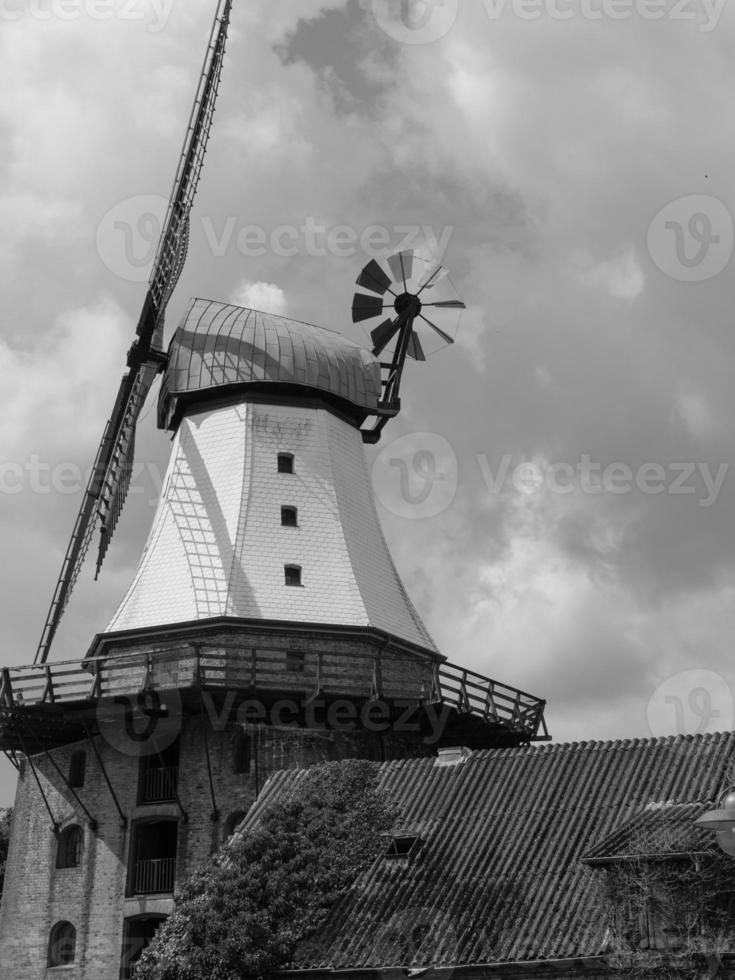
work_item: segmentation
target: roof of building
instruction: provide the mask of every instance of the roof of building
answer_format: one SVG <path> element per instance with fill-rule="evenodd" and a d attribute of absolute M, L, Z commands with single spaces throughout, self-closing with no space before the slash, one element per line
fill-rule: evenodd
<path fill-rule="evenodd" d="M 712 849 L 712 833 L 700 827 L 694 826 L 694 822 L 712 806 L 705 802 L 682 803 L 656 802 L 647 804 L 640 812 L 597 843 L 582 859 L 590 865 L 600 865 L 629 860 L 677 854 L 703 853 Z"/>
<path fill-rule="evenodd" d="M 723 788 L 735 753 L 735 733 L 537 746 L 474 752 L 458 765 L 439 767 L 433 759 L 394 761 L 380 767 L 380 785 L 402 810 L 401 833 L 422 837 L 415 856 L 404 859 L 379 859 L 354 887 L 348 899 L 335 907 L 318 940 L 303 949 L 295 965 L 301 969 L 351 969 L 402 966 L 473 964 L 549 960 L 600 955 L 605 931 L 593 900 L 598 872 L 581 861 L 602 842 L 604 850 L 615 849 L 613 831 L 660 817 L 652 803 L 666 802 L 680 828 L 702 808 L 687 806 L 693 802 L 712 806 Z M 301 773 L 279 772 L 269 780 L 247 822 L 256 819 L 260 807 L 288 792 Z"/>
<path fill-rule="evenodd" d="M 381 374 L 378 360 L 368 351 L 334 331 L 284 317 L 202 299 L 194 299 L 172 339 L 168 364 L 163 380 L 159 405 L 159 421 L 165 426 L 176 399 L 216 389 L 268 384 L 296 386 L 334 397 L 365 413 L 374 412 L 381 395 Z"/>

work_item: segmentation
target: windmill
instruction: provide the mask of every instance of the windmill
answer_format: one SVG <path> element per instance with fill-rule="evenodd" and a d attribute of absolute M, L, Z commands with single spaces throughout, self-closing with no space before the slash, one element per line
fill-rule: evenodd
<path fill-rule="evenodd" d="M 363 430 L 363 440 L 368 443 L 376 443 L 388 419 L 395 416 L 400 409 L 399 391 L 406 356 L 421 361 L 441 347 L 454 343 L 458 317 L 454 312 L 467 308 L 458 296 L 445 267 L 416 255 L 413 250 L 404 250 L 386 259 L 387 270 L 375 259 L 363 267 L 356 284 L 370 293 L 355 293 L 352 306 L 352 318 L 355 323 L 380 319 L 390 310 L 388 319 L 383 319 L 369 332 L 373 343 L 373 355 L 377 357 L 391 349 L 391 361 L 381 361 L 383 376 L 379 418 L 372 429 Z M 427 317 L 427 310 L 431 311 L 432 318 Z M 443 321 L 441 327 L 435 320 Z"/>
<path fill-rule="evenodd" d="M 45 664 L 57 629 L 98 526 L 101 530 L 97 558 L 97 575 L 102 565 L 130 486 L 135 445 L 135 430 L 144 403 L 157 374 L 166 367 L 167 356 L 162 347 L 165 311 L 182 271 L 188 248 L 190 214 L 199 181 L 211 129 L 223 64 L 232 0 L 219 0 L 199 82 L 144 302 L 133 341 L 127 356 L 127 370 L 121 381 L 109 420 L 106 425 L 63 562 L 34 662 Z"/>

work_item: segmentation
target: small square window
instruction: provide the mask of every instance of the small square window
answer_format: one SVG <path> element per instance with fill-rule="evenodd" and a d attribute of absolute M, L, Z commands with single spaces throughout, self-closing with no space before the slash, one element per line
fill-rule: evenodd
<path fill-rule="evenodd" d="M 281 522 L 282 526 L 290 527 L 294 527 L 298 526 L 298 512 L 297 508 L 289 506 L 283 506 L 281 509 Z"/>
<path fill-rule="evenodd" d="M 284 570 L 285 574 L 285 584 L 288 586 L 301 586 L 302 582 L 301 577 L 301 566 L 287 565 Z"/>
<path fill-rule="evenodd" d="M 385 857 L 392 859 L 401 858 L 408 859 L 414 857 L 421 845 L 421 838 L 416 835 L 403 835 L 401 836 L 395 836 L 391 838 L 388 848 L 385 853 Z"/>
<path fill-rule="evenodd" d="M 285 453 L 278 453 L 278 472 L 281 473 L 292 474 L 294 471 L 294 459 L 293 454 Z"/>
<path fill-rule="evenodd" d="M 304 670 L 305 656 L 302 651 L 287 651 L 286 658 L 286 668 L 288 672 L 302 673 Z"/>

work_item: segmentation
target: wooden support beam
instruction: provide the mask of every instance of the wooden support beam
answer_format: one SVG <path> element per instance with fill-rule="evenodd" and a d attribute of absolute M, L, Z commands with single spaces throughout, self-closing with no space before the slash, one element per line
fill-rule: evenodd
<path fill-rule="evenodd" d="M 47 702 L 54 704 L 56 700 L 53 685 L 53 677 L 51 671 L 51 665 L 47 663 L 45 666 L 45 671 L 46 681 L 42 698 L 42 704 Z"/>
<path fill-rule="evenodd" d="M 95 659 L 92 683 L 90 690 L 87 696 L 91 699 L 99 698 L 101 695 L 101 662 Z"/>
<path fill-rule="evenodd" d="M 207 766 L 208 779 L 212 809 L 211 818 L 212 822 L 218 822 L 220 818 L 220 814 L 216 802 L 208 740 L 208 732 L 207 715 L 203 698 L 203 694 L 200 687 L 201 715 L 203 730 L 205 755 Z"/>
<path fill-rule="evenodd" d="M 64 782 L 85 814 L 89 825 L 92 832 L 96 834 L 98 827 L 98 823 L 84 804 L 69 781 L 47 749 L 43 747 L 42 752 L 50 762 L 60 777 Z M 34 740 L 38 743 L 34 736 Z"/>
<path fill-rule="evenodd" d="M 16 731 L 26 759 L 31 768 L 32 773 L 50 818 L 54 835 L 58 837 L 60 829 L 60 824 L 56 821 L 41 783 L 39 776 L 27 747 L 21 731 L 20 726 L 16 725 Z"/>
<path fill-rule="evenodd" d="M 0 674 L 0 704 L 4 705 L 10 708 L 14 707 L 14 699 L 9 668 L 3 668 Z"/>

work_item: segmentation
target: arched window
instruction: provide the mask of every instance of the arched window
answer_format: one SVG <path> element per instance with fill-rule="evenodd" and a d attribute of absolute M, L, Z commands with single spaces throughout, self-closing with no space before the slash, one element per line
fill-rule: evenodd
<path fill-rule="evenodd" d="M 77 825 L 73 825 L 64 829 L 59 836 L 57 854 L 57 868 L 61 869 L 74 868 L 80 866 L 83 848 L 83 832 L 81 827 Z"/>
<path fill-rule="evenodd" d="M 70 922 L 62 921 L 56 924 L 51 931 L 50 935 L 48 953 L 48 967 L 55 967 L 68 965 L 74 962 L 76 951 L 76 929 Z"/>
<path fill-rule="evenodd" d="M 278 453 L 278 473 L 292 474 L 294 471 L 294 456 L 290 453 Z"/>
<path fill-rule="evenodd" d="M 250 772 L 251 749 L 251 740 L 249 735 L 242 730 L 238 730 L 234 735 L 232 740 L 233 750 L 233 772 L 236 774 L 246 774 Z"/>
<path fill-rule="evenodd" d="M 223 826 L 223 840 L 226 841 L 231 837 L 235 830 L 246 816 L 246 811 L 236 811 L 228 816 Z"/>
<path fill-rule="evenodd" d="M 71 758 L 69 774 L 69 785 L 73 788 L 82 788 L 85 782 L 86 764 L 86 752 L 79 750 L 73 753 Z"/>
<path fill-rule="evenodd" d="M 296 565 L 287 565 L 284 567 L 285 581 L 285 585 L 290 586 L 302 586 L 302 571 L 300 566 Z"/>

